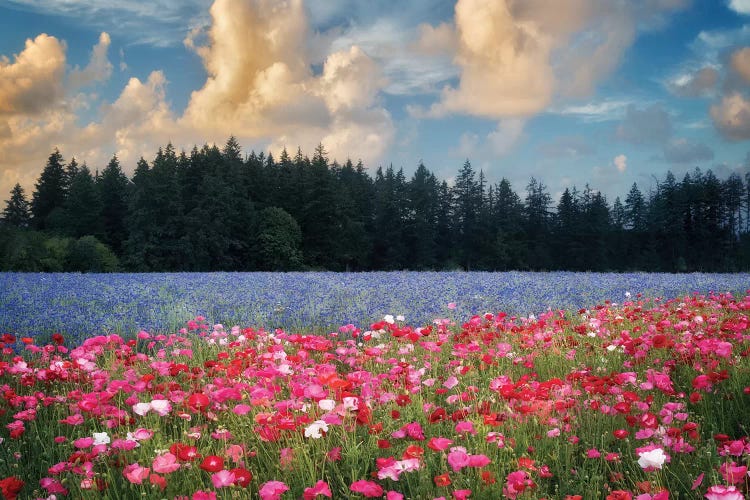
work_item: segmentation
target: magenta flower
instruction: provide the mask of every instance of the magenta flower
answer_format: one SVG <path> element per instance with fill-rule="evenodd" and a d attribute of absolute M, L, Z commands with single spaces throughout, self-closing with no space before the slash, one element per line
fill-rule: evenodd
<path fill-rule="evenodd" d="M 68 491 L 62 484 L 58 479 L 47 477 L 40 479 L 40 486 L 46 490 L 50 494 L 58 494 L 67 495 Z"/>
<path fill-rule="evenodd" d="M 289 488 L 285 483 L 278 481 L 268 481 L 261 486 L 259 493 L 261 500 L 279 500 L 283 494 L 285 492 L 289 490 Z"/>
<path fill-rule="evenodd" d="M 216 493 L 212 491 L 208 492 L 207 492 L 200 490 L 194 493 L 192 497 L 192 500 L 217 500 Z"/>
<path fill-rule="evenodd" d="M 154 458 L 152 465 L 153 471 L 157 473 L 166 474 L 174 472 L 180 469 L 180 465 L 177 460 L 177 457 L 171 453 L 165 453 Z"/>
<path fill-rule="evenodd" d="M 234 484 L 236 478 L 234 473 L 226 470 L 222 470 L 218 472 L 211 475 L 211 479 L 212 483 L 215 488 L 221 488 L 231 486 Z"/>
<path fill-rule="evenodd" d="M 720 473 L 726 482 L 730 484 L 739 484 L 745 480 L 748 470 L 747 466 L 738 465 L 733 461 L 730 463 L 723 463 L 719 468 Z"/>
<path fill-rule="evenodd" d="M 451 450 L 447 457 L 448 463 L 455 473 L 469 465 L 469 456 L 464 449 L 460 447 L 456 447 Z"/>
<path fill-rule="evenodd" d="M 710 487 L 704 497 L 709 500 L 744 500 L 745 498 L 743 494 L 734 486 L 715 485 Z"/>
<path fill-rule="evenodd" d="M 383 488 L 375 482 L 364 480 L 358 480 L 350 485 L 350 490 L 354 492 L 362 495 L 369 498 L 376 497 L 382 497 L 383 493 Z"/>
<path fill-rule="evenodd" d="M 312 500 L 321 495 L 332 499 L 332 493 L 329 486 L 327 482 L 320 480 L 312 487 L 309 487 L 304 489 L 303 496 L 303 500 Z"/>
<path fill-rule="evenodd" d="M 134 484 L 142 484 L 143 481 L 149 477 L 150 469 L 143 467 L 138 463 L 134 463 L 127 466 L 123 469 L 123 474 L 125 478 L 129 481 Z"/>
<path fill-rule="evenodd" d="M 429 441 L 427 446 L 431 449 L 437 451 L 442 451 L 448 448 L 454 442 L 448 438 L 440 437 L 432 437 Z"/>

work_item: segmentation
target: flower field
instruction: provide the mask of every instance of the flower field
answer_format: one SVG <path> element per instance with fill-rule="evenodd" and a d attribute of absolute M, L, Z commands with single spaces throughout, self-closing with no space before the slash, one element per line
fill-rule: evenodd
<path fill-rule="evenodd" d="M 694 292 L 724 292 L 743 293 L 750 285 L 750 274 L 573 273 L 569 272 L 529 273 L 433 272 L 311 273 L 178 273 L 108 274 L 0 273 L 0 332 L 49 339 L 54 332 L 64 332 L 69 342 L 78 343 L 91 336 L 112 332 L 128 336 L 140 330 L 152 332 L 175 332 L 195 315 L 202 315 L 211 323 L 246 325 L 291 331 L 326 333 L 345 324 L 365 325 L 387 314 L 404 314 L 411 324 L 426 324 L 445 313 L 445 303 L 456 302 L 455 319 L 499 310 L 516 315 L 538 314 L 550 309 L 576 310 L 609 300 L 620 301 L 626 292 L 651 297 L 673 297 Z"/>
<path fill-rule="evenodd" d="M 651 299 L 622 291 L 596 306 L 546 310 L 538 303 L 536 316 L 493 307 L 480 312 L 479 298 L 444 302 L 428 320 L 420 320 L 419 303 L 372 317 L 378 321 L 350 323 L 314 334 L 298 329 L 213 324 L 200 315 L 174 331 L 136 330 L 129 335 L 90 333 L 84 340 L 59 333 L 37 337 L 8 333 L 3 336 L 0 364 L 0 492 L 6 498 L 326 499 L 331 498 L 646 499 L 686 498 L 741 499 L 748 495 L 748 458 L 750 454 L 750 295 L 714 293 L 679 295 L 670 300 Z"/>

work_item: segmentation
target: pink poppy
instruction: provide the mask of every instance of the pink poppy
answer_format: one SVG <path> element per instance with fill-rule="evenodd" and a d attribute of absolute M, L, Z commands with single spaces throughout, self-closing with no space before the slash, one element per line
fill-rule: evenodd
<path fill-rule="evenodd" d="M 329 486 L 327 482 L 320 480 L 312 487 L 305 488 L 303 495 L 303 500 L 312 500 L 318 496 L 318 495 L 322 495 L 329 498 L 332 498 L 332 493 Z"/>
<path fill-rule="evenodd" d="M 234 484 L 236 478 L 234 473 L 226 470 L 222 470 L 218 472 L 211 475 L 211 479 L 212 483 L 215 488 L 221 488 L 231 486 Z"/>
<path fill-rule="evenodd" d="M 135 463 L 127 466 L 123 469 L 123 474 L 131 483 L 136 484 L 142 484 L 143 481 L 148 478 L 151 469 L 143 467 L 139 463 Z"/>
<path fill-rule="evenodd" d="M 192 500 L 217 500 L 216 493 L 212 491 L 206 492 L 199 490 L 194 493 L 192 497 Z"/>
<path fill-rule="evenodd" d="M 359 493 L 368 498 L 373 497 L 381 497 L 383 494 L 383 488 L 375 482 L 364 480 L 358 480 L 350 485 L 350 490 L 356 493 Z"/>
<path fill-rule="evenodd" d="M 437 451 L 442 451 L 448 448 L 454 442 L 448 438 L 440 437 L 434 437 L 429 440 L 427 446 L 431 449 Z"/>
<path fill-rule="evenodd" d="M 259 493 L 261 500 L 279 500 L 283 494 L 285 492 L 289 490 L 289 488 L 285 483 L 278 481 L 268 481 L 261 486 Z"/>
<path fill-rule="evenodd" d="M 154 458 L 152 465 L 153 471 L 157 473 L 166 474 L 174 472 L 180 469 L 180 465 L 177 461 L 177 457 L 171 453 L 165 453 Z"/>
<path fill-rule="evenodd" d="M 743 500 L 745 499 L 744 495 L 734 486 L 715 485 L 710 487 L 704 497 L 709 500 Z"/>

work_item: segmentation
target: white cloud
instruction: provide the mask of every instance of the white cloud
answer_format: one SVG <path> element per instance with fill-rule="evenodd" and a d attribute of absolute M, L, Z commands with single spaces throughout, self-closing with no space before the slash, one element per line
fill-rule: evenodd
<path fill-rule="evenodd" d="M 607 99 L 600 101 L 594 101 L 580 105 L 571 105 L 560 108 L 552 108 L 549 113 L 574 116 L 586 123 L 594 123 L 617 120 L 621 119 L 626 113 L 628 107 L 634 104 L 634 101 L 629 99 Z"/>
<path fill-rule="evenodd" d="M 710 66 L 706 66 L 699 69 L 683 72 L 669 79 L 666 83 L 667 89 L 672 93 L 680 97 L 697 97 L 710 94 L 715 88 L 719 78 L 719 71 L 714 67 Z"/>
<path fill-rule="evenodd" d="M 518 118 L 507 118 L 499 121 L 496 129 L 488 134 L 487 139 L 493 153 L 498 156 L 503 156 L 512 150 L 522 137 L 525 124 L 525 120 Z"/>
<path fill-rule="evenodd" d="M 622 154 L 620 154 L 613 159 L 613 164 L 617 170 L 621 173 L 625 172 L 627 168 L 627 159 L 626 155 Z"/>
<path fill-rule="evenodd" d="M 41 34 L 34 39 L 27 39 L 23 51 L 14 56 L 13 62 L 6 57 L 0 57 L 0 121 L 4 116 L 33 115 L 42 111 L 62 97 L 64 92 L 62 82 L 65 69 L 65 44 L 54 37 L 45 34 Z"/>
<path fill-rule="evenodd" d="M 739 14 L 746 15 L 750 15 L 750 0 L 728 0 L 728 8 L 734 11 Z"/>
<path fill-rule="evenodd" d="M 302 1 L 255 0 L 248 2 L 217 0 L 211 8 L 212 23 L 202 44 L 192 35 L 186 42 L 200 55 L 208 76 L 203 86 L 193 92 L 182 116 L 173 113 L 167 97 L 168 83 L 163 72 L 154 70 L 145 81 L 132 77 L 114 102 L 100 104 L 97 119 L 81 126 L 76 111 L 97 104 L 95 95 L 78 93 L 76 88 L 108 78 L 113 69 L 106 55 L 111 39 L 104 33 L 92 50 L 88 66 L 66 70 L 65 44 L 45 34 L 27 42 L 26 49 L 12 61 L 7 58 L 0 60 L 0 188 L 6 192 L 18 180 L 30 190 L 50 150 L 57 145 L 65 155 L 73 154 L 93 167 L 102 166 L 114 152 L 130 172 L 139 156 L 151 157 L 158 146 L 171 141 L 179 148 L 207 142 L 223 142 L 232 133 L 243 143 L 259 148 L 301 147 L 309 152 L 321 141 L 332 158 L 360 157 L 367 163 L 375 163 L 394 141 L 394 127 L 389 113 L 379 102 L 384 83 L 380 66 L 361 48 L 353 46 L 326 54 L 321 75 L 314 75 L 305 46 L 311 35 Z"/>
<path fill-rule="evenodd" d="M 738 93 L 733 93 L 723 97 L 720 103 L 711 106 L 710 113 L 715 126 L 722 135 L 726 138 L 733 141 L 737 141 L 750 139 L 750 102 L 742 95 Z"/>
<path fill-rule="evenodd" d="M 68 78 L 69 84 L 74 88 L 84 87 L 95 82 L 102 82 L 108 80 L 111 75 L 113 67 L 108 58 L 108 52 L 111 42 L 109 34 L 102 31 L 98 43 L 93 47 L 88 65 L 84 69 L 75 68 L 69 73 Z"/>
<path fill-rule="evenodd" d="M 179 45 L 191 25 L 204 25 L 209 21 L 206 12 L 212 0 L 154 0 L 150 1 L 130 0 L 75 0 L 53 1 L 23 0 L 7 0 L 15 6 L 33 12 L 67 17 L 71 20 L 89 28 L 105 30 L 119 38 L 127 40 L 132 44 L 143 44 L 163 47 Z"/>
<path fill-rule="evenodd" d="M 664 14 L 686 6 L 684 0 L 644 0 L 606 5 L 596 0 L 558 0 L 551 9 L 547 0 L 502 0 L 494 2 L 479 0 L 458 0 L 455 7 L 455 29 L 458 42 L 454 62 L 461 69 L 458 86 L 445 86 L 440 99 L 426 111 L 413 107 L 414 115 L 440 118 L 448 114 L 459 113 L 490 118 L 521 117 L 535 114 L 547 108 L 553 101 L 585 97 L 593 93 L 597 84 L 607 77 L 617 66 L 623 53 L 632 43 L 639 29 L 649 29 L 663 23 Z"/>
<path fill-rule="evenodd" d="M 750 83 L 750 47 L 744 47 L 733 52 L 730 59 L 731 68 L 744 79 L 746 83 Z"/>
<path fill-rule="evenodd" d="M 310 33 L 305 11 L 301 1 L 278 2 L 271 0 L 241 3 L 227 0 L 217 0 L 211 8 L 212 23 L 207 33 L 208 43 L 198 46 L 191 35 L 185 42 L 200 55 L 209 77 L 202 88 L 193 92 L 185 113 L 179 122 L 182 126 L 209 133 L 270 140 L 272 151 L 287 147 L 301 146 L 309 151 L 321 140 L 332 157 L 339 158 L 357 154 L 365 161 L 376 161 L 391 144 L 393 136 L 393 126 L 389 113 L 378 103 L 378 96 L 385 84 L 379 65 L 359 46 L 348 46 L 327 55 L 321 75 L 314 76 L 305 46 Z"/>

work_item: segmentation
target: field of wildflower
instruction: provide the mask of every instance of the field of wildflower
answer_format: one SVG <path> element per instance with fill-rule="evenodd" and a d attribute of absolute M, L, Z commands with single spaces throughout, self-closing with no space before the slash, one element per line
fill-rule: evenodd
<path fill-rule="evenodd" d="M 137 285 L 137 278 L 69 275 L 67 294 L 50 292 L 55 284 L 38 285 L 44 275 L 1 275 L 0 281 L 11 293 L 0 293 L 3 332 L 0 347 L 0 493 L 5 498 L 299 499 L 351 498 L 422 499 L 672 499 L 676 498 L 743 499 L 748 493 L 748 458 L 750 454 L 750 296 L 748 275 L 676 275 L 673 282 L 648 275 L 548 275 L 536 286 L 532 274 L 458 275 L 453 282 L 436 272 L 433 283 L 411 281 L 395 272 L 356 276 L 372 283 L 339 295 L 344 304 L 309 301 L 321 315 L 296 307 L 319 323 L 282 325 L 282 312 L 248 318 L 249 322 L 218 324 L 224 306 L 241 295 L 225 274 L 226 282 L 206 292 L 201 275 L 182 277 L 194 293 L 170 310 L 166 302 L 177 295 L 177 275 L 143 276 L 141 283 L 163 278 L 175 289 L 142 288 L 115 301 L 106 279 L 122 279 Z M 158 323 L 129 330 L 129 322 L 101 328 L 83 321 L 50 333 L 43 317 L 33 318 L 14 329 L 11 314 L 47 301 L 49 315 L 85 316 L 106 300 L 114 300 L 102 316 L 128 310 L 130 297 L 150 296 L 163 310 L 136 309 Z M 218 300 L 195 308 L 206 313 L 169 330 L 184 305 L 209 292 Z M 299 290 L 273 294 L 259 281 L 252 293 L 284 309 L 293 305 Z M 349 322 L 340 315 L 352 301 L 360 305 Z M 343 276 L 325 275 L 313 295 Z M 291 285 L 303 275 L 266 275 Z M 101 288 L 79 293 L 75 279 Z M 377 304 L 386 289 L 399 302 Z M 554 296 L 533 296 L 546 285 Z M 595 300 L 596 286 L 610 297 Z"/>

